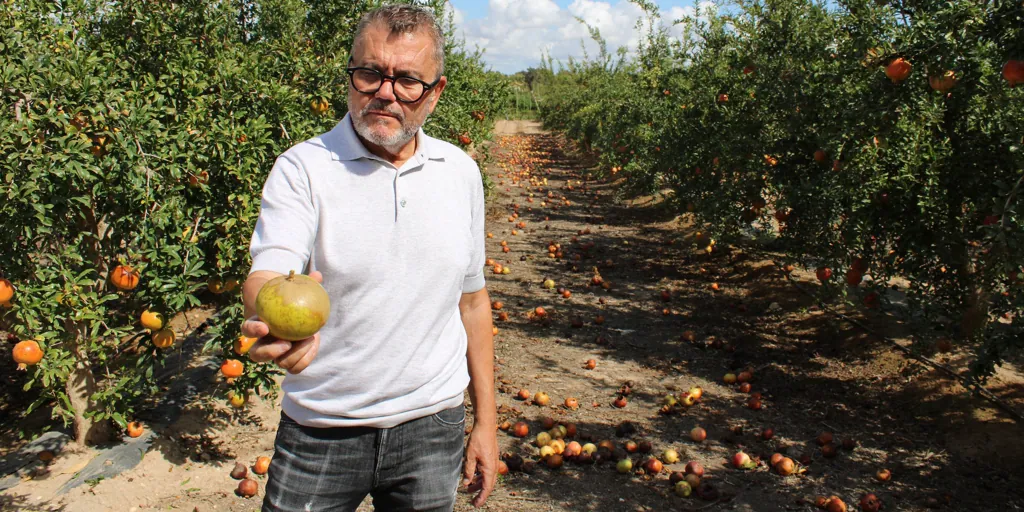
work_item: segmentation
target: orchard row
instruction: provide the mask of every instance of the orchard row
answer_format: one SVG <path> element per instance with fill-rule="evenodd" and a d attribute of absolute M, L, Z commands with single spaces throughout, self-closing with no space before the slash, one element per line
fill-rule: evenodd
<path fill-rule="evenodd" d="M 710 253 L 718 243 L 749 239 L 817 272 L 823 294 L 869 309 L 893 308 L 891 286 L 906 294 L 921 344 L 948 344 L 975 351 L 974 374 L 989 375 L 1022 333 L 1017 315 L 1024 307 L 1024 219 L 1020 211 L 1024 165 L 1024 87 L 1024 17 L 1019 5 L 979 6 L 965 2 L 917 2 L 912 9 L 901 2 L 842 2 L 833 8 L 803 0 L 741 4 L 738 12 L 705 11 L 684 23 L 681 39 L 656 29 L 648 34 L 633 57 L 614 58 L 608 51 L 555 72 L 550 65 L 533 79 L 546 126 L 563 131 L 600 159 L 603 176 L 620 181 L 624 193 L 665 192 L 677 213 L 691 213 L 698 223 L 697 247 Z"/>

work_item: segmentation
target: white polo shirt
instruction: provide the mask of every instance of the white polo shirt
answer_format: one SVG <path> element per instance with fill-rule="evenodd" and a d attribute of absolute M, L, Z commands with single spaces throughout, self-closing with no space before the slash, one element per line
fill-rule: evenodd
<path fill-rule="evenodd" d="M 260 213 L 251 242 L 252 271 L 267 270 L 280 273 L 320 271 L 332 304 L 329 320 L 322 330 L 319 351 L 312 363 L 299 374 L 286 374 L 283 383 L 283 411 L 302 425 L 321 427 L 338 426 L 389 427 L 461 404 L 469 379 L 466 355 L 467 337 L 458 306 L 462 294 L 481 290 L 485 285 L 483 270 L 485 257 L 484 191 L 478 166 L 463 150 L 418 131 L 416 154 L 399 169 L 371 153 L 360 143 L 348 114 L 331 131 L 291 147 L 277 159 L 264 185 Z"/>

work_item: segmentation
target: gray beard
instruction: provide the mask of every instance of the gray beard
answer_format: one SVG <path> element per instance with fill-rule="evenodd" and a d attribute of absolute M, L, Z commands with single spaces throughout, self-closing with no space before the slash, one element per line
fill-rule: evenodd
<path fill-rule="evenodd" d="M 370 121 L 366 120 L 367 113 L 371 110 L 383 110 L 381 109 L 371 109 L 369 104 L 358 116 L 353 116 L 353 124 L 356 131 L 359 135 L 369 142 L 382 148 L 391 153 L 397 154 L 400 150 L 416 136 L 420 126 L 411 126 L 406 123 L 405 119 L 400 120 L 401 126 L 399 129 L 394 131 L 389 135 L 385 136 L 372 129 L 374 124 L 386 127 L 389 122 L 385 119 Z"/>

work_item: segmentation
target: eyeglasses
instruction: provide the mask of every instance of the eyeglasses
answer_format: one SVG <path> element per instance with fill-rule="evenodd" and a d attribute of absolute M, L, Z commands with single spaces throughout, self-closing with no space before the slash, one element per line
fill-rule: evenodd
<path fill-rule="evenodd" d="M 375 94 L 382 86 L 385 80 L 391 80 L 394 93 L 397 100 L 404 103 L 414 103 L 418 101 L 432 88 L 439 82 L 440 78 L 430 83 L 411 77 L 398 77 L 386 75 L 372 68 L 356 67 L 351 67 L 346 69 L 350 77 L 352 85 L 358 92 L 366 94 Z"/>

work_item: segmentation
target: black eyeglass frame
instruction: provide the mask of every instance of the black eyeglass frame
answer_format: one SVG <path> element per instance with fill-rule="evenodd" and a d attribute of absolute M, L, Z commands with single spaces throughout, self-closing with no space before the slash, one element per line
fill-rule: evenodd
<path fill-rule="evenodd" d="M 430 83 L 413 77 L 407 76 L 395 77 L 397 76 L 386 75 L 378 70 L 367 67 L 348 67 L 346 70 L 350 77 L 350 82 L 353 88 L 357 91 L 364 94 L 376 94 L 386 81 L 390 80 L 394 91 L 396 80 L 401 79 L 412 80 L 418 82 L 423 86 L 423 90 L 419 98 L 412 100 L 407 100 L 400 98 L 396 91 L 395 98 L 400 102 L 410 104 L 419 102 L 433 88 L 440 82 L 441 77 Z M 361 70 L 373 72 L 381 77 L 380 83 L 377 88 L 372 91 L 363 91 L 354 85 L 354 73 Z"/>

